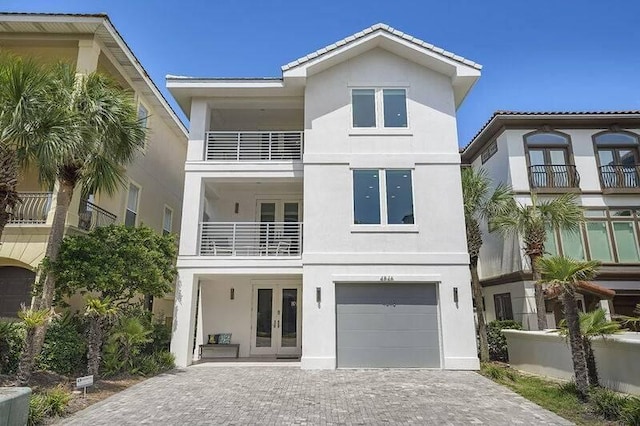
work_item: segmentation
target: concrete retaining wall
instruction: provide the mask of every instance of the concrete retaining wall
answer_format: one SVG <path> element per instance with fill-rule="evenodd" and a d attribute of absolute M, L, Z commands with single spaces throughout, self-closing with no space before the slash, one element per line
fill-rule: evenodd
<path fill-rule="evenodd" d="M 515 369 L 543 376 L 568 380 L 573 379 L 573 369 L 570 348 L 567 340 L 563 337 L 554 332 L 503 330 L 507 340 L 510 364 Z M 640 333 L 626 332 L 604 338 L 599 336 L 593 340 L 593 347 L 599 374 L 599 378 L 602 385 L 614 390 L 634 394 L 640 394 Z"/>
<path fill-rule="evenodd" d="M 24 426 L 27 424 L 29 411 L 29 402 L 31 394 L 31 389 L 27 387 L 0 387 L 0 425 L 15 426 Z"/>

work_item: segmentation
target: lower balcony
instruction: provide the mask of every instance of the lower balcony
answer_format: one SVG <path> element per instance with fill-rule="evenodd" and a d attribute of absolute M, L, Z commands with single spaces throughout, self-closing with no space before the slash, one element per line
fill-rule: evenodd
<path fill-rule="evenodd" d="M 198 253 L 202 256 L 245 257 L 300 257 L 302 250 L 302 223 L 298 222 L 201 222 L 200 227 L 200 232 Z"/>
<path fill-rule="evenodd" d="M 547 189 L 556 190 L 579 189 L 580 177 L 574 165 L 535 165 L 529 167 L 529 180 L 532 189 Z"/>

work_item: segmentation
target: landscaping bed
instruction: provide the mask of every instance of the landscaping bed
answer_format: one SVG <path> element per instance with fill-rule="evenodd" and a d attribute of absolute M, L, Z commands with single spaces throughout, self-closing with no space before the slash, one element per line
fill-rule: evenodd
<path fill-rule="evenodd" d="M 506 364 L 494 362 L 483 364 L 480 373 L 494 381 L 509 388 L 525 398 L 558 415 L 579 425 L 640 425 L 640 398 L 625 395 L 601 388 L 591 389 L 588 402 L 580 401 L 573 382 L 559 382 L 536 376 L 521 373 L 510 368 Z"/>

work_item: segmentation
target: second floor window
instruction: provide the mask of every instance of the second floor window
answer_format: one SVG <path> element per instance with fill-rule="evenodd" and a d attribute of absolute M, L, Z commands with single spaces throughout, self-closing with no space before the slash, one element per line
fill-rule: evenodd
<path fill-rule="evenodd" d="M 413 194 L 411 170 L 401 170 L 391 169 L 387 170 L 369 169 L 359 169 L 353 171 L 354 219 L 354 224 L 378 224 L 385 225 L 414 224 L 413 203 Z"/>
<path fill-rule="evenodd" d="M 510 293 L 503 293 L 494 295 L 494 303 L 496 319 L 501 321 L 514 319 L 513 314 L 511 299 Z"/>
<path fill-rule="evenodd" d="M 600 173 L 600 177 L 603 188 L 638 188 L 640 185 L 640 181 L 638 173 L 638 152 L 639 144 L 637 135 L 627 132 L 605 132 L 594 135 L 594 140 L 598 158 Z"/>
<path fill-rule="evenodd" d="M 125 226 L 134 227 L 137 223 L 138 208 L 139 204 L 140 187 L 130 182 L 127 200 L 127 204 L 125 216 Z"/>
<path fill-rule="evenodd" d="M 566 135 L 556 132 L 534 132 L 524 136 L 526 149 L 528 154 L 530 183 L 532 188 L 571 188 L 578 187 L 578 176 L 573 165 L 571 164 L 569 139 Z"/>
<path fill-rule="evenodd" d="M 364 88 L 362 89 L 352 89 L 352 126 L 355 128 L 408 128 L 407 111 L 406 89 L 402 88 L 386 88 L 382 89 Z"/>

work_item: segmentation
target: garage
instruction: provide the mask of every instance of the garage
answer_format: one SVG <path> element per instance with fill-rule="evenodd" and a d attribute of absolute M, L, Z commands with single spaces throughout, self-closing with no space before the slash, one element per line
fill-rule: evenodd
<path fill-rule="evenodd" d="M 336 284 L 337 368 L 425 367 L 432 368 L 440 368 L 440 351 L 436 284 L 406 284 L 384 283 L 361 284 Z"/>

